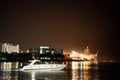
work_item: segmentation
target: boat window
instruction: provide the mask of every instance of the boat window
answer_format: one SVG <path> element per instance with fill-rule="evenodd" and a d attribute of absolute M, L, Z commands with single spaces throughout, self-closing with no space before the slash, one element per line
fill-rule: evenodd
<path fill-rule="evenodd" d="M 44 61 L 41 61 L 42 64 L 48 64 Z"/>
<path fill-rule="evenodd" d="M 35 64 L 42 64 L 42 62 L 38 61 L 37 61 L 33 64 L 37 65 Z"/>
<path fill-rule="evenodd" d="M 37 61 L 33 64 L 35 65 L 40 64 L 48 64 L 48 62 L 42 61 Z"/>

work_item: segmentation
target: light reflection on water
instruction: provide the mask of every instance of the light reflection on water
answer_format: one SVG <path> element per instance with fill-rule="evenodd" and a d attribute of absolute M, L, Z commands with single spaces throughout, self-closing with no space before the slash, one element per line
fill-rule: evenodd
<path fill-rule="evenodd" d="M 71 73 L 72 71 L 71 76 L 72 76 L 71 80 L 99 80 L 98 77 L 98 65 L 97 64 L 93 64 L 93 62 L 72 62 L 71 67 Z M 92 67 L 92 65 L 93 65 L 93 66 Z M 70 74 L 69 73 L 69 75 L 70 75 Z"/>
<path fill-rule="evenodd" d="M 94 62 L 85 62 L 87 61 L 83 62 L 82 61 L 80 62 L 73 61 L 71 62 L 66 62 L 64 63 L 68 66 L 66 66 L 66 70 L 58 71 L 48 71 L 50 72 L 46 71 L 47 72 L 41 71 L 36 71 L 38 70 L 32 71 L 23 71 L 23 72 L 18 69 L 22 66 L 23 63 L 15 62 L 1 62 L 0 65 L 0 80 L 99 80 L 98 77 L 99 79 L 98 74 L 98 65 L 93 63 Z"/>
<path fill-rule="evenodd" d="M 56 71 L 58 72 L 54 71 L 44 72 L 34 71 L 30 71 L 32 72 L 24 72 L 24 77 L 25 75 L 24 79 L 27 80 L 27 79 L 32 80 L 65 80 L 66 76 L 64 75 L 66 74 L 65 71 Z M 27 76 L 29 77 L 26 77 Z"/>

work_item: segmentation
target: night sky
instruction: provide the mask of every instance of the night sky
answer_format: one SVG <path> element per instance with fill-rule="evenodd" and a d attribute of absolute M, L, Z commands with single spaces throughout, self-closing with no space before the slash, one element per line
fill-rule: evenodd
<path fill-rule="evenodd" d="M 119 35 L 120 31 L 118 23 L 120 13 L 119 12 L 119 5 L 117 1 L 115 0 L 109 1 L 93 1 L 89 0 L 85 2 L 78 0 L 80 1 L 72 0 L 73 1 L 67 0 L 69 1 L 61 0 L 53 0 L 55 1 L 49 0 L 37 0 L 18 0 L 14 0 L 5 1 L 7 0 L 4 0 L 0 1 L 0 42 L 6 42 L 15 44 L 19 44 L 21 50 L 25 50 L 30 48 L 33 47 L 38 47 L 41 45 L 46 45 L 55 48 L 62 48 L 66 51 L 70 51 L 75 50 L 79 52 L 82 52 L 87 45 L 91 51 L 91 52 L 95 53 L 97 49 L 98 51 L 99 49 L 100 56 L 105 57 L 115 58 L 115 59 L 119 58 L 120 54 L 119 41 L 120 43 Z"/>

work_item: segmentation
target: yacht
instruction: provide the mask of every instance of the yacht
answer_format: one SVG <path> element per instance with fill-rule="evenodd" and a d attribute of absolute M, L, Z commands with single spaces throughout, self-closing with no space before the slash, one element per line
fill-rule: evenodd
<path fill-rule="evenodd" d="M 21 68 L 22 71 L 27 70 L 42 70 L 46 71 L 47 69 L 47 71 L 56 70 L 61 70 L 65 68 L 67 66 L 64 64 L 53 64 L 46 61 L 36 60 L 30 60 L 28 65 L 23 66 L 22 70 Z"/>

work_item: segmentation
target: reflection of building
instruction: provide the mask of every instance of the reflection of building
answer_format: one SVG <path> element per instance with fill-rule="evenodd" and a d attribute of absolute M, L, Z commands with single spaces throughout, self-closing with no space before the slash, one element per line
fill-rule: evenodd
<path fill-rule="evenodd" d="M 19 63 L 18 62 L 2 62 L 0 63 L 0 70 L 2 70 L 2 72 L 0 72 L 0 80 L 18 80 L 18 77 L 20 76 L 18 71 L 15 71 L 17 69 L 19 68 L 18 65 Z M 14 75 L 13 77 L 12 75 Z M 13 72 L 14 71 L 14 72 Z M 21 79 L 20 80 L 21 80 Z"/>
<path fill-rule="evenodd" d="M 3 43 L 2 46 L 2 50 L 0 50 L 4 53 L 7 53 L 5 52 L 10 53 L 16 52 L 14 53 L 19 53 L 19 45 L 15 45 L 7 43 Z"/>

